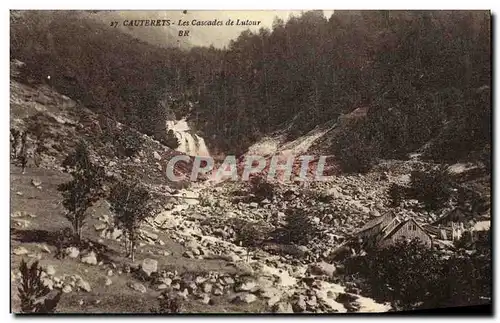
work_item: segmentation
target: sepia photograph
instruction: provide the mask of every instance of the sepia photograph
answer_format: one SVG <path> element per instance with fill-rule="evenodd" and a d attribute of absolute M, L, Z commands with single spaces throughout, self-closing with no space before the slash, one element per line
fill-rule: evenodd
<path fill-rule="evenodd" d="M 492 11 L 479 10 L 10 10 L 9 96 L 10 157 L 10 312 L 14 314 L 225 314 L 315 315 L 456 313 L 492 314 L 492 88 Z"/>

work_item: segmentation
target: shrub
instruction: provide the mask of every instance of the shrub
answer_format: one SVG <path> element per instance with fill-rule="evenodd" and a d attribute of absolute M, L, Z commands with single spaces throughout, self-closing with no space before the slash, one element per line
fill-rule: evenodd
<path fill-rule="evenodd" d="M 21 285 L 18 289 L 19 295 L 21 302 L 21 311 L 24 313 L 54 313 L 63 292 L 60 292 L 50 299 L 46 297 L 50 292 L 49 288 L 43 284 L 41 277 L 42 269 L 38 265 L 38 261 L 34 262 L 30 267 L 22 259 L 19 269 L 22 275 L 22 281 Z"/>
<path fill-rule="evenodd" d="M 263 178 L 259 176 L 256 176 L 251 178 L 250 183 L 250 192 L 255 196 L 255 200 L 259 202 L 265 199 L 271 200 L 274 196 L 274 188 L 272 184 L 268 182 Z"/>
<path fill-rule="evenodd" d="M 183 307 L 182 302 L 180 298 L 176 296 L 172 296 L 169 292 L 165 292 L 161 294 L 163 297 L 158 300 L 158 306 L 154 307 L 150 309 L 151 312 L 156 314 L 171 313 L 181 313 L 183 309 Z"/>

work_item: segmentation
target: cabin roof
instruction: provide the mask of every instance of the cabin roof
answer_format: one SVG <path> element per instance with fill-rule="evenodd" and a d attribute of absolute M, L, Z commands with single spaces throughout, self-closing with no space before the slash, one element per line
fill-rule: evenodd
<path fill-rule="evenodd" d="M 376 217 L 368 221 L 358 232 L 358 234 L 363 232 L 376 226 L 383 222 L 385 219 L 390 218 L 394 218 L 394 216 L 390 213 L 386 213 L 386 214 Z"/>
<path fill-rule="evenodd" d="M 455 214 L 459 214 L 460 217 L 466 217 L 466 211 L 462 210 L 462 209 L 458 207 L 448 212 L 432 223 L 433 225 L 435 224 L 439 224 L 450 219 L 450 217 L 454 216 Z"/>

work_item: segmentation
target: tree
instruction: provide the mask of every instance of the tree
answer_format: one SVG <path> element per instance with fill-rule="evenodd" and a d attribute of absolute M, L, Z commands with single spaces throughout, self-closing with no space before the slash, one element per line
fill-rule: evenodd
<path fill-rule="evenodd" d="M 450 199 L 452 194 L 453 183 L 446 166 L 438 166 L 440 167 L 412 171 L 410 177 L 411 182 L 407 197 L 416 199 L 423 203 L 426 209 L 431 210 L 437 210 L 445 206 Z"/>
<path fill-rule="evenodd" d="M 155 208 L 151 202 L 151 196 L 147 189 L 142 186 L 136 181 L 130 181 L 121 182 L 115 185 L 112 190 L 108 199 L 111 205 L 111 210 L 117 215 L 115 216 L 117 226 L 123 229 L 129 244 L 126 248 L 127 256 L 135 262 L 135 252 L 136 246 L 139 236 L 139 228 L 143 221 L 149 216 L 154 216 L 156 211 Z"/>
<path fill-rule="evenodd" d="M 83 140 L 78 145 L 74 153 L 69 155 L 63 162 L 63 166 L 68 170 L 72 177 L 71 181 L 62 184 L 58 186 L 58 190 L 62 192 L 63 200 L 63 205 L 67 211 L 65 215 L 67 219 L 71 222 L 75 239 L 79 243 L 82 237 L 82 231 L 87 215 L 87 210 L 97 202 L 104 194 L 103 189 L 104 173 L 104 169 L 91 161 L 87 145 Z"/>
<path fill-rule="evenodd" d="M 309 215 L 307 211 L 303 209 L 296 208 L 287 210 L 287 214 L 285 219 L 286 225 L 283 229 L 283 235 L 282 239 L 292 244 L 303 244 L 309 241 L 318 233 L 318 229 L 316 225 L 312 220 Z"/>
<path fill-rule="evenodd" d="M 491 302 L 491 250 L 490 241 L 487 239 L 480 242 L 476 252 L 470 255 L 466 253 L 457 252 L 448 259 L 444 258 L 436 251 L 425 247 L 418 240 L 406 241 L 400 241 L 394 245 L 381 249 L 376 249 L 364 256 L 358 256 L 347 259 L 345 263 L 346 275 L 357 275 L 361 280 L 363 290 L 377 301 L 391 303 L 394 310 L 406 310 L 483 304 Z"/>
<path fill-rule="evenodd" d="M 405 196 L 406 192 L 406 188 L 402 186 L 395 183 L 392 183 L 388 189 L 387 193 L 389 197 L 389 203 L 391 207 L 396 207 L 400 206 L 400 204 Z"/>
<path fill-rule="evenodd" d="M 262 246 L 263 242 L 267 239 L 272 229 L 263 221 L 255 222 L 247 221 L 240 226 L 236 228 L 237 242 L 242 246 L 247 247 L 247 261 L 249 260 L 249 256 L 251 251 L 256 249 Z"/>
<path fill-rule="evenodd" d="M 432 297 L 431 291 L 435 288 L 434 284 L 437 277 L 440 273 L 439 262 L 439 258 L 437 254 L 424 246 L 417 240 L 410 241 L 412 242 L 401 241 L 393 246 L 386 248 L 374 250 L 364 257 L 357 257 L 349 259 L 346 263 L 346 272 L 350 274 L 357 274 L 363 279 L 367 286 L 366 290 L 374 299 L 384 302 L 389 301 L 395 310 L 409 310 L 417 308 L 422 302 L 426 301 L 428 297 Z"/>
<path fill-rule="evenodd" d="M 21 311 L 24 313 L 54 313 L 62 294 L 62 292 L 57 293 L 54 298 L 46 298 L 50 292 L 50 289 L 44 285 L 41 278 L 42 268 L 38 266 L 38 261 L 35 261 L 29 268 L 23 258 L 22 260 L 19 269 L 22 275 L 22 280 L 21 285 L 18 289 L 19 295 L 21 302 Z"/>

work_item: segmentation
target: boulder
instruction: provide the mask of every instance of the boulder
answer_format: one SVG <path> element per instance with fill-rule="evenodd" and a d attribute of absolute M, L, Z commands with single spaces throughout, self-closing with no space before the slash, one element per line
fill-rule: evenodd
<path fill-rule="evenodd" d="M 46 275 L 53 276 L 56 272 L 55 268 L 51 265 L 50 265 L 46 267 L 45 272 L 48 274 Z"/>
<path fill-rule="evenodd" d="M 77 287 L 84 291 L 89 292 L 91 291 L 91 287 L 89 283 L 86 281 L 82 279 L 79 279 L 76 284 L 76 288 Z"/>
<path fill-rule="evenodd" d="M 303 295 L 299 295 L 299 296 L 293 305 L 293 308 L 294 312 L 303 312 L 305 311 L 307 306 L 306 303 L 305 298 Z"/>
<path fill-rule="evenodd" d="M 98 223 L 94 224 L 94 227 L 96 231 L 100 231 L 106 229 L 107 225 L 104 223 Z"/>
<path fill-rule="evenodd" d="M 70 285 L 65 285 L 62 290 L 63 293 L 68 293 L 72 292 L 72 286 Z"/>
<path fill-rule="evenodd" d="M 53 280 L 48 277 L 45 277 L 41 279 L 42 285 L 47 287 L 48 288 L 50 289 L 48 290 L 52 290 L 54 286 L 54 284 Z"/>
<path fill-rule="evenodd" d="M 71 258 L 77 258 L 79 256 L 80 252 L 78 248 L 74 247 L 69 247 L 65 249 L 65 251 L 66 255 Z"/>
<path fill-rule="evenodd" d="M 84 263 L 91 265 L 97 265 L 97 259 L 96 255 L 94 251 L 92 251 L 90 252 L 81 258 L 81 262 Z"/>
<path fill-rule="evenodd" d="M 255 281 L 246 281 L 248 282 L 243 282 L 235 286 L 235 290 L 236 292 L 240 292 L 245 291 L 245 292 L 249 291 L 253 291 L 256 287 L 256 285 Z"/>
<path fill-rule="evenodd" d="M 247 304 L 252 303 L 257 300 L 257 296 L 253 295 L 255 294 L 247 293 L 239 293 L 234 297 L 232 301 L 235 303 L 245 303 Z"/>
<path fill-rule="evenodd" d="M 37 188 L 41 188 L 41 186 L 42 182 L 38 180 L 34 179 L 33 178 L 31 182 L 33 186 Z"/>
<path fill-rule="evenodd" d="M 212 289 L 213 289 L 213 285 L 211 283 L 207 282 L 205 282 L 202 286 L 202 290 L 203 292 L 208 294 L 211 293 Z"/>
<path fill-rule="evenodd" d="M 132 289 L 141 293 L 146 293 L 147 291 L 146 287 L 143 284 L 136 282 L 132 283 L 130 283 L 129 286 Z"/>
<path fill-rule="evenodd" d="M 143 260 L 141 268 L 142 272 L 143 272 L 149 277 L 152 273 L 157 271 L 158 265 L 158 261 L 154 259 L 147 258 Z"/>
<path fill-rule="evenodd" d="M 166 284 L 162 284 L 164 283 L 161 284 L 157 286 L 157 290 L 163 290 L 168 288 L 168 285 Z"/>
<path fill-rule="evenodd" d="M 25 248 L 21 246 L 16 248 L 13 251 L 14 254 L 17 255 L 24 255 L 28 253 L 29 251 Z"/>
<path fill-rule="evenodd" d="M 329 277 L 331 277 L 335 274 L 336 270 L 336 269 L 335 265 L 327 263 L 323 261 L 321 262 L 314 263 L 309 265 L 308 270 L 311 274 L 316 275 L 325 275 Z"/>

